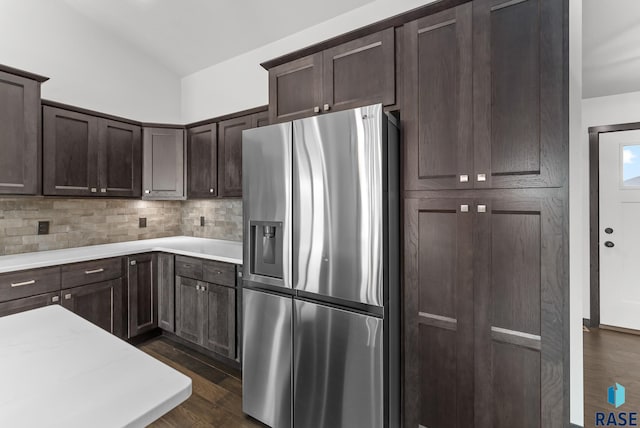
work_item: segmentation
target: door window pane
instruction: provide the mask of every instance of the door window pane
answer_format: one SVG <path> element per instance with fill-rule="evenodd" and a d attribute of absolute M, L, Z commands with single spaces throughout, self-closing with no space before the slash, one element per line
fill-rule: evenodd
<path fill-rule="evenodd" d="M 624 145 L 622 148 L 622 169 L 623 175 L 622 179 L 624 187 L 640 187 L 640 145 Z"/>

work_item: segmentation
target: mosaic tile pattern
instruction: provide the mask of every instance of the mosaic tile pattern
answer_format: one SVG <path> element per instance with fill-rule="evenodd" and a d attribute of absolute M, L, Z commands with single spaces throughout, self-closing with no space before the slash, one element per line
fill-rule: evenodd
<path fill-rule="evenodd" d="M 243 234 L 242 231 L 242 199 L 221 199 L 219 200 L 192 200 L 182 202 L 182 235 L 191 236 L 238 241 L 242 241 Z M 205 216 L 205 226 L 200 226 L 200 217 Z"/>
<path fill-rule="evenodd" d="M 110 199 L 66 199 L 35 197 L 23 198 L 0 198 L 0 255 L 4 255 L 118 242 L 181 235 L 181 201 L 153 201 Z M 50 221 L 49 235 L 37 235 L 37 221 Z M 137 220 L 141 217 L 147 217 L 147 228 L 139 228 Z"/>
<path fill-rule="evenodd" d="M 83 246 L 181 235 L 238 241 L 242 241 L 242 201 L 238 199 L 179 201 L 151 201 L 116 199 L 72 199 L 33 197 L 0 198 L 0 255 L 4 255 Z M 50 230 L 48 235 L 37 235 L 37 221 L 50 221 Z M 147 228 L 139 228 L 137 220 L 141 217 L 147 218 Z M 200 216 L 205 216 L 205 227 L 200 227 Z"/>

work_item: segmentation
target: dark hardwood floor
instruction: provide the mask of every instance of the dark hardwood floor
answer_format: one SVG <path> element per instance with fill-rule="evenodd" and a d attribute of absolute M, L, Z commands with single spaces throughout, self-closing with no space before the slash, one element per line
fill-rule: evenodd
<path fill-rule="evenodd" d="M 192 379 L 192 394 L 190 398 L 149 426 L 158 428 L 197 427 L 236 428 L 265 427 L 261 423 L 245 416 L 242 411 L 242 384 L 239 372 L 192 350 L 160 336 L 138 346 L 143 351 L 179 371 Z"/>
<path fill-rule="evenodd" d="M 637 412 L 640 407 L 640 336 L 631 334 L 601 329 L 592 329 L 584 332 L 584 374 L 585 406 L 585 427 L 595 427 L 595 412 Z M 626 403 L 617 409 L 607 403 L 607 389 L 617 382 L 626 388 Z"/>

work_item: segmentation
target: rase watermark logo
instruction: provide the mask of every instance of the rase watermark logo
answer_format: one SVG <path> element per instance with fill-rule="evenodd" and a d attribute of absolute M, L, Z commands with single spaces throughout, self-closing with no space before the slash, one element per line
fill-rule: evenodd
<path fill-rule="evenodd" d="M 601 426 L 605 427 L 616 426 L 638 426 L 638 412 L 596 412 L 595 417 L 595 427 Z M 607 391 L 607 400 L 609 404 L 617 409 L 625 403 L 626 397 L 626 391 L 623 385 L 617 384 L 610 386 Z"/>

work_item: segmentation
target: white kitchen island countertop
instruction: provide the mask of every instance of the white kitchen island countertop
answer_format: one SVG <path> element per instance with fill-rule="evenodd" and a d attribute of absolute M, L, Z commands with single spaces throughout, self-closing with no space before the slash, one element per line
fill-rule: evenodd
<path fill-rule="evenodd" d="M 191 379 L 105 331 L 58 305 L 53 305 L 0 318 L 0 427 L 90 427 L 95 428 L 144 427 L 181 403 L 191 395 L 192 385 Z"/>
<path fill-rule="evenodd" d="M 105 258 L 157 251 L 208 259 L 235 264 L 242 264 L 243 253 L 241 242 L 182 236 L 150 239 L 108 244 L 79 247 L 65 249 L 44 251 L 12 255 L 0 256 L 0 273 L 86 261 Z"/>

